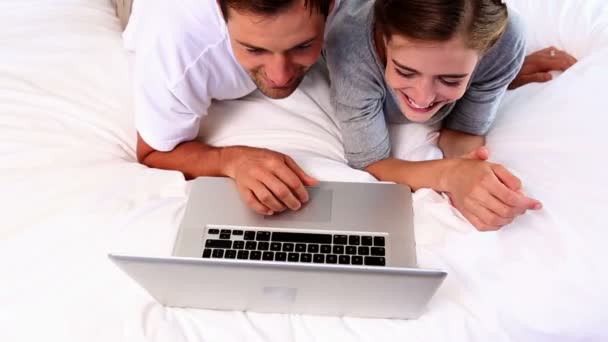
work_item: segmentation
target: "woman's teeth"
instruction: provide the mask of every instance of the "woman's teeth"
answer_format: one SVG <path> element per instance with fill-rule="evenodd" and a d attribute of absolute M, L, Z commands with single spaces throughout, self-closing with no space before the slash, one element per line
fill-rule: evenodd
<path fill-rule="evenodd" d="M 424 107 L 422 106 L 420 106 L 415 103 L 407 96 L 406 97 L 407 99 L 410 104 L 413 108 L 420 109 L 427 109 L 432 107 L 433 105 L 434 107 L 435 102 L 430 103 L 429 105 Z"/>

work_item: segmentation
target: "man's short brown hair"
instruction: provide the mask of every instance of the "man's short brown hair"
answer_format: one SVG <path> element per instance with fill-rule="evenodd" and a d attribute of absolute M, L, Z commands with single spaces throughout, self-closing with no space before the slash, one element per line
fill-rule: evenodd
<path fill-rule="evenodd" d="M 248 12 L 258 14 L 271 16 L 276 15 L 290 8 L 297 1 L 302 1 L 300 0 L 218 0 L 220 7 L 225 19 L 228 20 L 229 16 L 228 8 L 241 12 Z M 332 0 L 305 0 L 305 7 L 313 11 L 317 11 L 327 17 L 328 15 Z"/>

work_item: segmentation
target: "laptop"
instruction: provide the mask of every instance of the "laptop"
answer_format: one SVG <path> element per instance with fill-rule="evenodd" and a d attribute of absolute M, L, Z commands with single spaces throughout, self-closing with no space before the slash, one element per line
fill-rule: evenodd
<path fill-rule="evenodd" d="M 109 255 L 112 261 L 144 288 L 160 303 L 166 306 L 224 310 L 380 318 L 415 319 L 423 313 L 427 304 L 447 275 L 444 271 L 417 268 L 413 222 L 412 194 L 409 188 L 399 184 L 376 183 L 320 182 L 319 186 L 307 188 L 311 199 L 299 211 L 288 211 L 270 216 L 262 216 L 249 209 L 242 201 L 233 181 L 229 178 L 202 177 L 193 180 L 192 189 L 171 256 L 155 257 L 136 255 Z"/>

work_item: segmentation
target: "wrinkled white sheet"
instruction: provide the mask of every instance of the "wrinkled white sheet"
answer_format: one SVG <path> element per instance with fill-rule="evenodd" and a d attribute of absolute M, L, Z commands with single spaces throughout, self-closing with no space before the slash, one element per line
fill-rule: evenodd
<path fill-rule="evenodd" d="M 442 197 L 427 189 L 415 193 L 415 222 L 420 266 L 444 269 L 450 274 L 420 320 L 399 321 L 221 312 L 161 307 L 105 257 L 109 251 L 168 255 L 188 193 L 188 184 L 179 173 L 145 168 L 135 162 L 131 95 L 127 59 L 122 49 L 118 22 L 107 0 L 23 0 L 0 3 L 0 341 L 138 341 L 331 341 L 342 340 L 449 341 L 607 341 L 606 318 L 608 278 L 602 261 L 608 256 L 605 214 L 607 191 L 604 130 L 608 123 L 601 93 L 608 76 L 608 6 L 605 1 L 548 0 L 540 2 L 510 1 L 523 12 L 530 27 L 531 50 L 552 43 L 573 52 L 581 62 L 550 84 L 528 86 L 507 95 L 500 118 L 488 139 L 493 159 L 513 169 L 524 181 L 528 193 L 544 201 L 545 210 L 523 217 L 500 232 L 480 234 L 459 217 Z M 329 180 L 374 181 L 368 174 L 344 167 L 338 131 L 328 115 L 326 85 L 313 73 L 295 95 L 282 101 L 269 101 L 256 94 L 243 100 L 215 104 L 212 115 L 205 121 L 202 135 L 213 144 L 247 144 L 272 148 L 291 154 L 314 176 Z M 396 155 L 416 159 L 437 157 L 434 131 L 417 126 L 392 127 Z"/>

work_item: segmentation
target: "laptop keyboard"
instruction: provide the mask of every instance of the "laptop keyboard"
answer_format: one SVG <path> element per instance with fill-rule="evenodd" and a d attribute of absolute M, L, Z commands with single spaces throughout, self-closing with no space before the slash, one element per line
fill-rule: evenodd
<path fill-rule="evenodd" d="M 223 228 L 208 228 L 205 238 L 202 258 L 247 260 L 254 261 L 269 261 L 299 263 L 380 266 L 386 266 L 386 235 L 352 234 L 348 233 L 336 234 L 267 230 L 258 230 L 221 227 Z"/>

